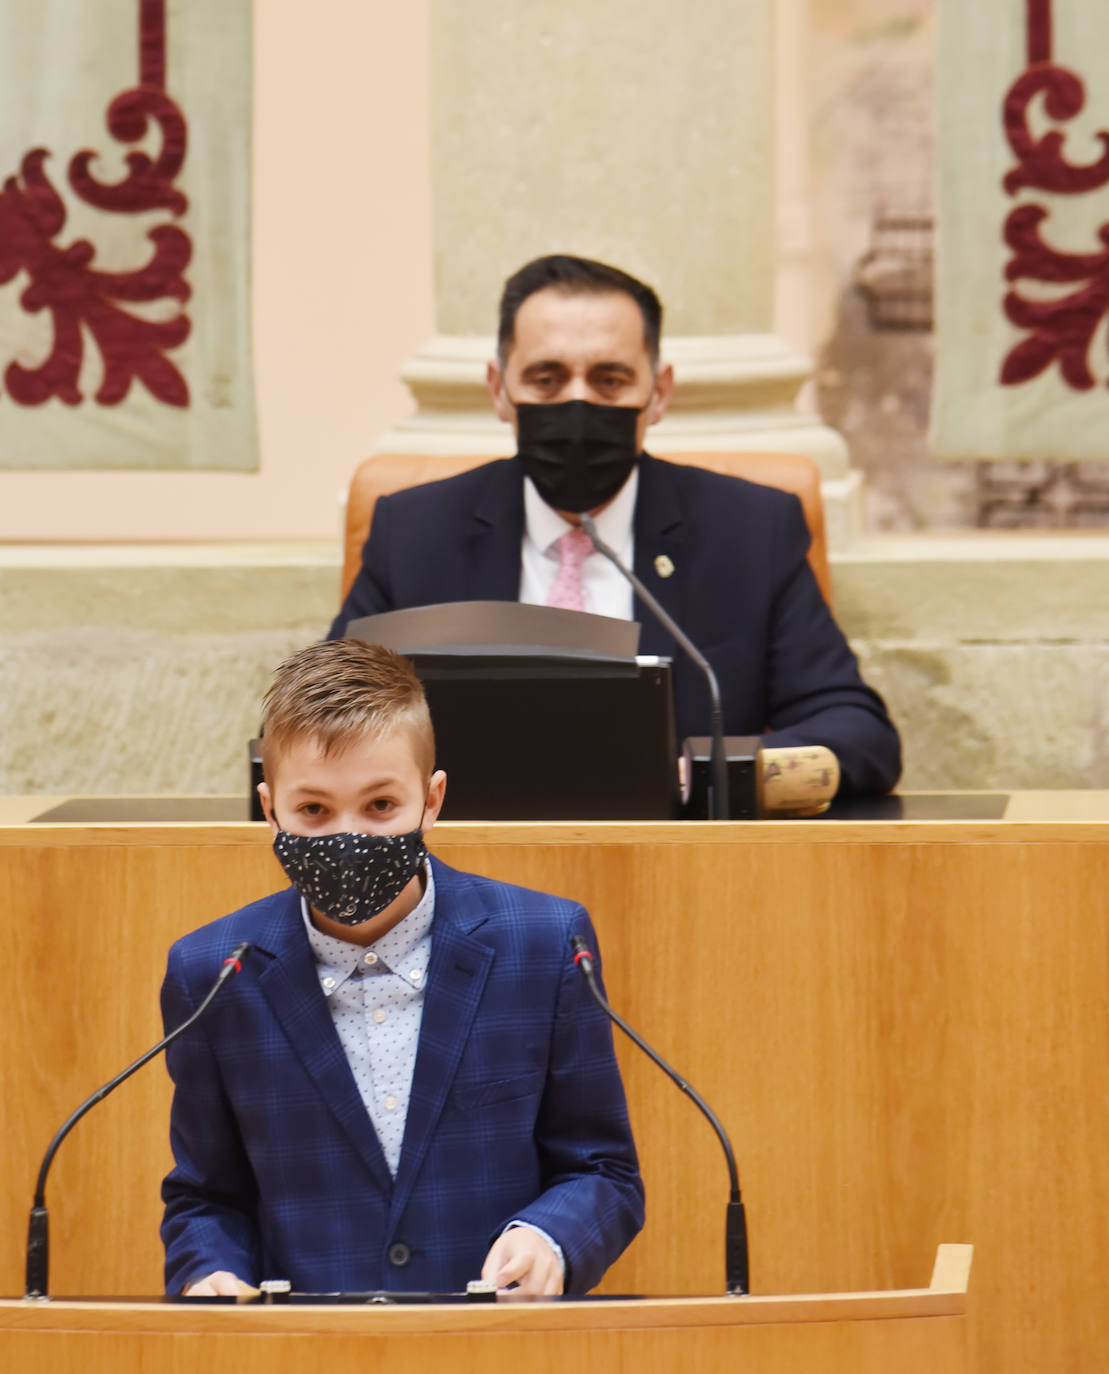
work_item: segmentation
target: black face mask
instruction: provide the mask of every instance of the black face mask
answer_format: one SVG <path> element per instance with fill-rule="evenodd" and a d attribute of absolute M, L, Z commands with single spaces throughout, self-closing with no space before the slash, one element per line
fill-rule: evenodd
<path fill-rule="evenodd" d="M 558 511 L 580 513 L 601 507 L 616 495 L 638 462 L 636 429 L 641 410 L 633 407 L 607 406 L 581 399 L 551 404 L 520 404 L 516 409 L 518 428 L 518 460 L 545 503 Z"/>
<path fill-rule="evenodd" d="M 421 829 L 398 835 L 346 833 L 304 836 L 280 830 L 274 838 L 273 850 L 295 889 L 321 914 L 343 925 L 357 926 L 381 913 L 396 899 L 419 870 L 427 855 Z"/>

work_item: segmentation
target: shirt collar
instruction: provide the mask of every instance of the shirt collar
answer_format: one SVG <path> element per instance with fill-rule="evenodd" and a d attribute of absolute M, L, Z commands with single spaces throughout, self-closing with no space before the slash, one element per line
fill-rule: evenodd
<path fill-rule="evenodd" d="M 624 548 L 631 533 L 638 487 L 639 471 L 638 463 L 616 496 L 594 519 L 598 534 L 604 542 L 618 549 Z M 573 527 L 541 499 L 530 477 L 524 477 L 525 528 L 528 536 L 535 547 L 552 557 L 558 556 L 552 547 L 560 537 Z"/>
<path fill-rule="evenodd" d="M 417 906 L 391 930 L 370 946 L 357 945 L 320 931 L 311 920 L 306 900 L 301 896 L 301 912 L 310 945 L 322 979 L 326 972 L 347 977 L 364 962 L 366 953 L 372 950 L 391 972 L 401 972 L 407 977 L 409 956 L 415 947 L 430 934 L 434 915 L 435 893 L 434 878 L 430 863 L 424 860 L 425 890 Z M 333 990 L 324 983 L 325 991 Z"/>

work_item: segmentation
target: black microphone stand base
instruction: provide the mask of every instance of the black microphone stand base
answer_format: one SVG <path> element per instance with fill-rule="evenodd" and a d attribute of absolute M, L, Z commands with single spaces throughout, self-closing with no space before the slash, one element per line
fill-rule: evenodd
<path fill-rule="evenodd" d="M 49 1220 L 47 1207 L 37 1205 L 32 1207 L 29 1218 L 26 1264 L 26 1286 L 25 1299 L 32 1300 L 48 1301 L 49 1243 Z"/>

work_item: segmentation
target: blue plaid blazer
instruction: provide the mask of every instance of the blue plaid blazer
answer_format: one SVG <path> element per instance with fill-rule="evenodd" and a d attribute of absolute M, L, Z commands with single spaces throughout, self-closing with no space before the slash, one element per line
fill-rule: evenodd
<path fill-rule="evenodd" d="M 163 1182 L 165 1279 L 169 1293 L 214 1270 L 229 1270 L 248 1282 L 285 1277 L 299 1291 L 455 1291 L 478 1276 L 488 1247 L 513 1217 L 535 1224 L 560 1243 L 567 1263 L 567 1291 L 584 1292 L 594 1286 L 643 1225 L 643 1192 L 609 1026 L 572 964 L 571 935 L 594 939 L 587 912 L 569 901 L 461 873 L 433 859 L 436 890 L 432 951 L 406 1130 L 396 1179 L 391 1176 L 323 997 L 294 889 L 274 894 L 184 937 L 171 948 L 161 1007 L 167 1029 L 191 1015 L 237 941 L 252 943 L 242 971 L 221 993 L 203 1020 L 169 1049 L 166 1062 L 175 1085 L 170 1128 L 175 1166 Z"/>

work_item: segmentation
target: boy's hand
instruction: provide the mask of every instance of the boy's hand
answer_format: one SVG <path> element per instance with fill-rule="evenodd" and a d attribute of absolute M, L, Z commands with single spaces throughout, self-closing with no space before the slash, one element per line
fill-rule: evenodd
<path fill-rule="evenodd" d="M 182 1294 L 187 1297 L 198 1296 L 226 1296 L 237 1297 L 243 1294 L 250 1294 L 257 1291 L 246 1284 L 230 1271 L 217 1271 L 188 1285 Z"/>
<path fill-rule="evenodd" d="M 556 1296 L 563 1292 L 563 1274 L 558 1258 L 546 1241 L 533 1230 L 521 1226 L 508 1229 L 493 1243 L 484 1262 L 481 1274 L 483 1280 L 496 1283 L 500 1290 L 514 1282 L 518 1285 L 516 1293 L 534 1296 Z"/>

